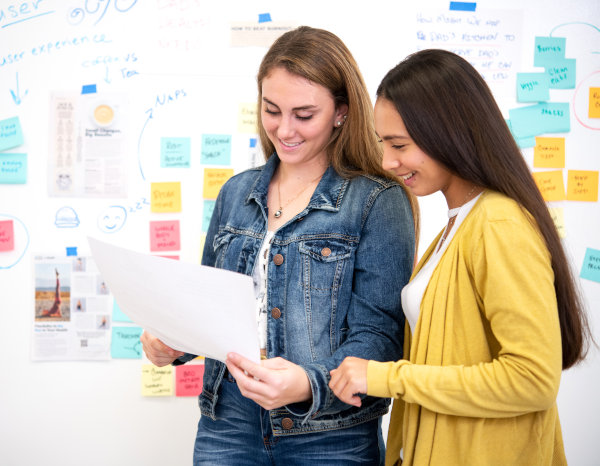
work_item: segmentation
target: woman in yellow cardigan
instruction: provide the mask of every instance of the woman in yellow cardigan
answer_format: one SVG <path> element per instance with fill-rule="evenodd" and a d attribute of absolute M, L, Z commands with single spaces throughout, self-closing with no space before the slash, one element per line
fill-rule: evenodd
<path fill-rule="evenodd" d="M 341 400 L 360 407 L 362 394 L 395 398 L 387 444 L 386 465 L 566 465 L 556 401 L 561 371 L 579 362 L 586 352 L 589 330 L 579 295 L 553 221 L 490 91 L 478 72 L 460 56 L 441 50 L 424 50 L 408 57 L 388 73 L 378 88 L 374 124 L 384 147 L 384 167 L 399 176 L 415 195 L 423 196 L 442 190 L 448 205 L 448 223 L 423 256 L 402 293 L 403 308 L 407 318 L 403 359 L 395 362 L 377 362 L 348 357 L 331 375 L 330 387 Z"/>

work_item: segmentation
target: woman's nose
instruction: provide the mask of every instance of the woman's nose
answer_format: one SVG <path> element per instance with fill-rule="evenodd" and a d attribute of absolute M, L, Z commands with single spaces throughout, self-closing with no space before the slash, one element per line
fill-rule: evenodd
<path fill-rule="evenodd" d="M 295 131 L 294 123 L 291 117 L 284 116 L 280 119 L 277 131 L 277 136 L 281 139 L 285 139 L 290 137 L 294 135 Z"/>
<path fill-rule="evenodd" d="M 382 168 L 385 170 L 392 170 L 398 168 L 401 164 L 399 160 L 395 157 L 393 157 L 389 150 L 384 150 L 382 162 Z"/>

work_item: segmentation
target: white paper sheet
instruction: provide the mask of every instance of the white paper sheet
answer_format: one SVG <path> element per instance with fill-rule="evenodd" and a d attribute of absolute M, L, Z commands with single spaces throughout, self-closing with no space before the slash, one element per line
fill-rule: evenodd
<path fill-rule="evenodd" d="M 260 360 L 258 336 L 255 314 L 255 301 L 252 278 L 242 274 L 140 253 L 119 247 L 88 237 L 92 254 L 103 279 L 122 311 L 136 323 L 174 349 L 219 360 L 225 361 L 228 352 L 236 352 L 256 362 Z"/>

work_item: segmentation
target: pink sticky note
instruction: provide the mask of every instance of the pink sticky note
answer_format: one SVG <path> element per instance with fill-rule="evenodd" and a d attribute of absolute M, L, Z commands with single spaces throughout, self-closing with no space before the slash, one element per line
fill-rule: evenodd
<path fill-rule="evenodd" d="M 174 260 L 179 260 L 179 256 L 177 255 L 160 255 L 160 257 L 162 257 Z"/>
<path fill-rule="evenodd" d="M 171 221 L 150 221 L 150 251 L 171 251 L 180 250 L 180 227 L 179 220 L 175 220 Z"/>
<path fill-rule="evenodd" d="M 0 222 L 0 252 L 14 251 L 14 231 L 13 220 L 4 220 Z"/>
<path fill-rule="evenodd" d="M 204 364 L 189 364 L 187 365 L 175 366 L 176 370 L 176 396 L 197 396 L 201 393 L 203 385 Z"/>

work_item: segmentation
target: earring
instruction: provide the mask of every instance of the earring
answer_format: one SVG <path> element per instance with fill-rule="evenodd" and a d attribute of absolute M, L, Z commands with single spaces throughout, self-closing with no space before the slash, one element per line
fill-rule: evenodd
<path fill-rule="evenodd" d="M 337 121 L 337 125 L 339 128 L 342 124 L 342 121 Z"/>

